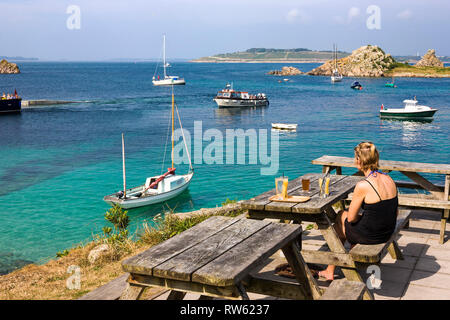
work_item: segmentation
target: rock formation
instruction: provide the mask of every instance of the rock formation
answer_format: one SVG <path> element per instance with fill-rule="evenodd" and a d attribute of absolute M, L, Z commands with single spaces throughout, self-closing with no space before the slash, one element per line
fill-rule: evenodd
<path fill-rule="evenodd" d="M 424 55 L 420 61 L 415 64 L 415 66 L 420 67 L 430 67 L 428 66 L 435 67 L 444 67 L 444 63 L 439 60 L 440 59 L 436 57 L 435 50 L 433 49 L 429 49 L 425 55 Z"/>
<path fill-rule="evenodd" d="M 376 46 L 367 45 L 353 51 L 351 55 L 341 59 L 337 60 L 338 70 L 343 76 L 352 77 L 382 77 L 394 65 L 396 61 L 390 54 L 386 54 L 382 49 Z M 312 75 L 323 75 L 330 76 L 335 68 L 334 60 L 330 60 L 306 74 Z"/>
<path fill-rule="evenodd" d="M 271 75 L 286 76 L 299 75 L 304 73 L 299 70 L 300 69 L 290 66 L 285 66 L 281 69 L 283 70 L 273 70 L 267 73 L 267 74 Z"/>
<path fill-rule="evenodd" d="M 18 64 L 8 62 L 7 60 L 3 59 L 0 63 L 0 74 L 16 74 L 20 73 L 20 71 L 17 65 Z"/>

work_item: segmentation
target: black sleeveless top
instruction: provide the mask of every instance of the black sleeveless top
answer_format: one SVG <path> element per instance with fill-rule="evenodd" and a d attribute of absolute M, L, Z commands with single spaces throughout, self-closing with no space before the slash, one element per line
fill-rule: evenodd
<path fill-rule="evenodd" d="M 375 244 L 387 242 L 395 230 L 397 217 L 398 199 L 398 195 L 391 199 L 383 200 L 381 198 L 377 191 L 370 182 L 366 180 L 372 187 L 380 199 L 380 201 L 372 204 L 367 204 L 363 201 L 362 208 L 362 215 L 357 222 L 351 223 L 345 220 L 346 236 L 348 241 L 352 244 L 360 243 L 361 244 Z"/>

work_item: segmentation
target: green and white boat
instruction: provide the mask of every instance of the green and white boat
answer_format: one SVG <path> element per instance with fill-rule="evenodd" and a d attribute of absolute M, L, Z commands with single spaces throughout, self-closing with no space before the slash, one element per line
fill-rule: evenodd
<path fill-rule="evenodd" d="M 418 101 L 416 99 L 412 100 L 404 100 L 405 108 L 400 108 L 394 109 L 384 107 L 384 105 L 381 105 L 380 114 L 380 118 L 387 118 L 410 119 L 431 119 L 438 110 L 428 107 L 429 106 L 418 105 Z"/>

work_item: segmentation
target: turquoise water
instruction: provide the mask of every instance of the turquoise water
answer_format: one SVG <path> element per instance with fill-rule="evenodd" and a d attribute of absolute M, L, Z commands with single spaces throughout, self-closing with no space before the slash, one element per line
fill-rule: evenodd
<path fill-rule="evenodd" d="M 0 91 L 14 92 L 15 87 L 24 99 L 53 99 L 87 101 L 77 104 L 24 110 L 21 115 L 3 115 L 0 120 L 0 274 L 29 262 L 43 263 L 54 257 L 56 252 L 88 240 L 106 224 L 103 216 L 108 207 L 102 200 L 103 196 L 122 189 L 121 132 L 125 132 L 127 165 L 127 186 L 144 184 L 145 177 L 161 173 L 163 156 L 170 111 L 170 89 L 153 87 L 151 81 L 156 65 L 152 63 L 20 63 L 22 73 L 18 75 L 0 75 Z M 247 199 L 273 187 L 274 177 L 285 173 L 290 179 L 309 172 L 322 172 L 320 167 L 311 165 L 311 160 L 326 154 L 352 156 L 353 147 L 362 140 L 371 140 L 380 148 L 382 158 L 396 160 L 449 163 L 450 151 L 450 79 L 396 79 L 397 88 L 386 88 L 383 84 L 391 79 L 345 79 L 342 83 L 331 84 L 328 77 L 297 76 L 286 83 L 278 83 L 280 78 L 266 75 L 269 70 L 282 68 L 280 64 L 206 64 L 174 63 L 170 73 L 185 76 L 188 85 L 176 87 L 175 92 L 184 128 L 193 133 L 194 121 L 202 121 L 203 130 L 214 128 L 225 134 L 225 129 L 270 129 L 271 122 L 293 122 L 299 124 L 297 132 L 279 135 L 279 169 L 276 175 L 266 176 L 260 175 L 261 164 L 251 165 L 196 164 L 194 178 L 188 191 L 166 204 L 180 212 L 219 205 L 227 199 Z M 242 110 L 219 110 L 211 98 L 229 81 L 233 81 L 235 89 L 266 93 L 270 100 L 268 108 Z M 382 103 L 388 107 L 400 107 L 403 100 L 416 95 L 420 103 L 440 109 L 432 123 L 379 120 L 378 111 Z M 159 204 L 130 211 L 133 231 L 144 221 L 163 211 L 166 205 Z M 357 80 L 365 87 L 362 91 L 351 91 L 350 84 Z M 314 68 L 318 64 L 297 64 L 303 72 Z M 433 181 L 442 182 L 442 176 L 429 176 Z M 180 165 L 177 172 L 184 173 L 188 166 Z M 165 168 L 170 166 L 167 153 Z"/>

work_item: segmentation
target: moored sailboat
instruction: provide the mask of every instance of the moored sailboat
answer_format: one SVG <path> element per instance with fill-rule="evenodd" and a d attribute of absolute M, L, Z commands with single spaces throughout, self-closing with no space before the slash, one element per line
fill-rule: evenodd
<path fill-rule="evenodd" d="M 174 166 L 174 127 L 175 109 L 179 121 L 180 127 L 183 132 L 179 113 L 174 101 L 173 86 L 172 89 L 172 116 L 171 120 L 172 128 L 172 150 L 171 154 L 172 162 L 172 166 L 168 168 L 166 173 L 156 176 L 146 178 L 145 184 L 128 189 L 126 188 L 125 157 L 124 139 L 122 134 L 123 188 L 123 190 L 104 197 L 104 201 L 110 204 L 116 204 L 125 209 L 136 208 L 166 201 L 177 196 L 187 189 L 192 179 L 194 173 L 188 148 L 183 134 L 183 140 L 185 144 L 186 151 L 189 161 L 189 170 L 187 174 L 181 175 L 176 174 L 176 169 Z"/>
<path fill-rule="evenodd" d="M 331 82 L 341 82 L 343 78 L 343 76 L 339 73 L 337 63 L 337 46 L 335 45 L 333 45 L 334 66 L 334 69 L 331 76 Z"/>
<path fill-rule="evenodd" d="M 166 60 L 165 38 L 165 34 L 163 37 L 163 69 L 164 71 L 162 80 L 159 75 L 156 78 L 156 71 L 155 74 L 152 80 L 153 85 L 158 86 L 183 85 L 185 85 L 185 81 L 184 79 L 177 76 L 171 76 L 167 75 L 166 68 L 171 66 L 170 65 Z"/>

